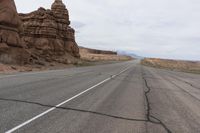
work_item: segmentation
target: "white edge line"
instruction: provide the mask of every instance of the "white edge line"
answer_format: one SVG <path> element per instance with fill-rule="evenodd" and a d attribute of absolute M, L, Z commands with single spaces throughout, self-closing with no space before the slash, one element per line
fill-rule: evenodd
<path fill-rule="evenodd" d="M 68 102 L 69 102 L 74 99 L 87 92 L 93 89 L 106 82 L 112 79 L 113 78 L 117 77 L 118 76 L 126 71 L 132 67 L 128 67 L 122 71 L 121 72 L 106 79 L 93 86 L 78 94 L 57 105 L 56 106 L 51 108 L 40 114 L 32 118 L 17 126 L 5 132 L 6 133 L 11 133 L 30 123 L 35 120 L 43 116 L 56 109 L 56 108 L 61 106 Z"/>

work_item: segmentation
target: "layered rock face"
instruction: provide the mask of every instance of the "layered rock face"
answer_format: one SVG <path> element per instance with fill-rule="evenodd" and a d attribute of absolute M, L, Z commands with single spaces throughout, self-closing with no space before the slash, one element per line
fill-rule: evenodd
<path fill-rule="evenodd" d="M 58 61 L 62 63 L 67 63 L 67 56 L 65 59 L 65 55 L 70 55 L 74 57 L 80 57 L 79 53 L 79 49 L 78 46 L 75 41 L 75 31 L 69 26 L 70 24 L 68 11 L 65 6 L 61 0 L 55 0 L 55 1 L 52 5 L 51 10 L 43 9 L 45 8 L 40 8 L 36 11 L 32 12 L 28 14 L 19 14 L 21 19 L 23 22 L 23 26 L 24 30 L 21 35 L 25 43 L 32 52 L 39 57 L 46 59 L 46 61 Z M 63 58 L 58 58 L 58 57 L 62 57 Z"/>
<path fill-rule="evenodd" d="M 20 33 L 22 29 L 21 26 L 22 23 L 17 13 L 15 4 L 13 0 L 0 0 L 0 62 L 7 63 L 15 63 L 19 64 L 28 63 L 30 54 L 29 53 L 25 48 L 25 46 L 20 37 Z"/>
<path fill-rule="evenodd" d="M 0 0 L 0 62 L 12 64 L 37 64 L 37 62 L 44 62 L 53 62 L 66 63 L 66 64 L 70 63 L 74 63 L 78 61 L 79 56 L 79 50 L 78 46 L 75 41 L 75 31 L 69 26 L 70 24 L 68 11 L 62 1 L 63 0 L 55 0 L 50 11 L 40 7 L 37 11 L 32 12 L 28 14 L 18 14 L 16 10 L 16 6 L 15 5 L 14 0 Z"/>
<path fill-rule="evenodd" d="M 19 35 L 21 23 L 20 19 L 17 13 L 15 5 L 13 1 L 14 0 L 1 0 L 0 3 L 0 16 L 1 14 L 0 21 L 0 33 L 1 37 L 0 41 L 9 45 L 9 46 L 20 47 L 21 47 L 21 44 Z"/>

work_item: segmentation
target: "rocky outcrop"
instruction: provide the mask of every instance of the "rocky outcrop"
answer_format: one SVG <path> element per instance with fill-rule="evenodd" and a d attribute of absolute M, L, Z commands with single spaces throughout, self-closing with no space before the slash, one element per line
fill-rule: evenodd
<path fill-rule="evenodd" d="M 63 0 L 55 0 L 52 5 L 51 10 L 49 9 L 40 8 L 36 11 L 26 14 L 18 14 L 16 10 L 16 6 L 15 5 L 14 0 L 0 0 L 0 62 L 4 63 L 21 64 L 44 64 L 44 62 L 56 62 L 68 64 L 77 62 L 79 57 L 80 58 L 78 45 L 76 44 L 75 37 L 75 30 L 69 26 L 70 24 L 68 11 L 62 1 Z"/>
<path fill-rule="evenodd" d="M 15 4 L 13 0 L 0 0 L 0 62 L 7 63 L 14 63 L 21 64 L 28 63 L 29 61 L 30 53 L 25 49 L 26 47 L 22 40 L 21 41 L 20 33 L 22 30 L 21 23 L 22 25 L 22 23 L 17 13 Z"/>
<path fill-rule="evenodd" d="M 23 25 L 24 31 L 21 35 L 24 41 L 28 47 L 30 49 L 39 57 L 46 59 L 48 61 L 54 61 L 58 60 L 58 57 L 62 57 L 63 58 L 58 61 L 61 62 L 66 63 L 65 55 L 69 53 L 71 56 L 80 58 L 79 51 L 79 50 L 78 46 L 75 41 L 75 31 L 69 26 L 70 24 L 68 11 L 65 6 L 61 0 L 55 0 L 55 1 L 52 5 L 51 10 L 42 8 L 40 8 L 36 11 L 32 12 L 28 14 L 20 14 L 21 20 L 23 21 Z"/>
<path fill-rule="evenodd" d="M 21 47 L 21 44 L 19 35 L 21 23 L 20 19 L 17 13 L 15 5 L 13 0 L 1 0 L 0 3 L 0 39 L 1 43 L 6 43 L 7 45 L 17 47 Z"/>

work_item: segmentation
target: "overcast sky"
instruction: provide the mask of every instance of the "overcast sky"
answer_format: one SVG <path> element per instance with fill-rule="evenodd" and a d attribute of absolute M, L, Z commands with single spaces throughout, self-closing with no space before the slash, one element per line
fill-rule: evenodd
<path fill-rule="evenodd" d="M 109 50 L 128 50 L 142 56 L 149 57 L 174 58 L 179 59 L 200 60 L 200 0 L 63 0 L 67 7 L 70 13 L 70 20 L 72 21 L 72 25 L 76 31 L 76 38 L 79 45 L 94 48 Z M 17 6 L 18 12 L 29 12 L 35 10 L 39 7 L 49 8 L 54 0 L 15 0 Z"/>

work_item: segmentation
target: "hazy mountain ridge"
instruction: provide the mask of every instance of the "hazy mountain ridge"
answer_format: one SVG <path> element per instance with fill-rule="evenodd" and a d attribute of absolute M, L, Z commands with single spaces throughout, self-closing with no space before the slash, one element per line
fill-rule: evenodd
<path fill-rule="evenodd" d="M 125 55 L 130 56 L 134 58 L 142 59 L 144 57 L 139 56 L 132 51 L 119 50 L 116 52 L 120 55 Z"/>

